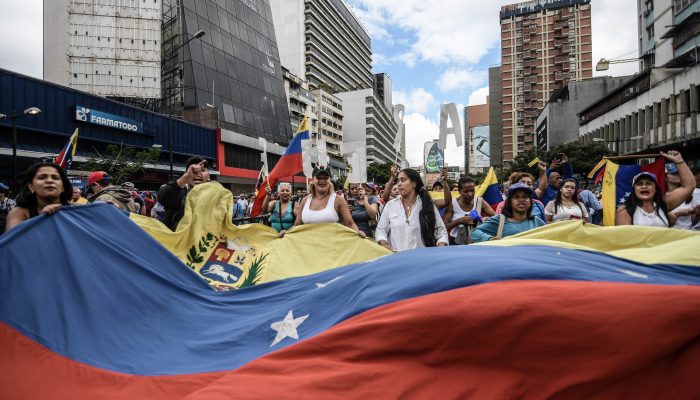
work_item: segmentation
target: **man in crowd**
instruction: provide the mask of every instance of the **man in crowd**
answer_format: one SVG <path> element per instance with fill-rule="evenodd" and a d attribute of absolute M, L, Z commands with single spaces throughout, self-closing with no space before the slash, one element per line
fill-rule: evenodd
<path fill-rule="evenodd" d="M 88 200 L 81 196 L 83 195 L 82 194 L 81 189 L 77 187 L 73 187 L 72 197 L 71 200 L 71 204 L 75 205 L 79 205 L 86 204 Z"/>
<path fill-rule="evenodd" d="M 547 189 L 540 200 L 546 205 L 547 203 L 555 198 L 561 186 L 562 179 L 573 178 L 573 170 L 568 161 L 568 157 L 563 153 L 561 153 L 559 158 L 553 160 L 550 167 L 547 171 L 548 175 L 548 185 Z M 553 170 L 559 167 L 560 165 L 563 170 L 561 174 Z"/>
<path fill-rule="evenodd" d="M 175 231 L 178 224 L 184 215 L 186 198 L 189 191 L 196 186 L 210 181 L 207 161 L 201 157 L 195 156 L 188 159 L 186 163 L 186 172 L 178 179 L 169 183 L 162 187 L 158 194 L 159 201 L 165 209 L 165 213 L 162 222 L 172 230 Z"/>
<path fill-rule="evenodd" d="M 89 199 L 90 202 L 103 202 L 111 204 L 124 211 L 134 213 L 137 209 L 132 197 L 131 193 L 118 186 L 114 185 L 112 177 L 103 171 L 92 171 L 88 177 L 88 185 L 93 194 Z"/>

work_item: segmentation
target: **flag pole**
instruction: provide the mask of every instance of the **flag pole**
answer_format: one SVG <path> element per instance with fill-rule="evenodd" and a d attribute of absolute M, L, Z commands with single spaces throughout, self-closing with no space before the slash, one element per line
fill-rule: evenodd
<path fill-rule="evenodd" d="M 615 156 L 605 157 L 605 159 L 615 160 L 618 159 L 625 159 L 646 158 L 653 158 L 658 157 L 661 155 L 659 153 L 656 153 L 652 154 L 647 154 L 629 155 Z"/>

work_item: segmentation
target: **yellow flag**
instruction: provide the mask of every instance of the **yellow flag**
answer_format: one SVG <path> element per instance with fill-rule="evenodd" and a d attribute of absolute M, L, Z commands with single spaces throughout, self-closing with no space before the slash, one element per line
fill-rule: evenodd
<path fill-rule="evenodd" d="M 535 165 L 540 162 L 540 161 L 539 157 L 535 157 L 533 160 L 528 163 L 528 167 L 531 167 Z"/>
<path fill-rule="evenodd" d="M 237 226 L 232 224 L 233 194 L 215 181 L 195 187 L 187 196 L 185 212 L 176 232 L 172 232 L 163 224 L 154 219 L 132 213 L 129 217 L 168 249 L 188 267 L 198 274 L 217 290 L 231 290 L 291 277 L 306 275 L 383 256 L 392 253 L 370 239 L 360 239 L 356 232 L 340 224 L 317 224 L 294 227 L 280 240 L 275 230 L 262 224 L 252 224 Z"/>

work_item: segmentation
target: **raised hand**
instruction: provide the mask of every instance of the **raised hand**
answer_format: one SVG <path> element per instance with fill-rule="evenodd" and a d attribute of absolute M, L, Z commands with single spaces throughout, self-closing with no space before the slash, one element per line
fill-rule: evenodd
<path fill-rule="evenodd" d="M 674 163 L 677 164 L 683 163 L 684 161 L 680 152 L 673 150 L 671 150 L 666 153 L 662 152 L 660 152 L 661 156 Z"/>

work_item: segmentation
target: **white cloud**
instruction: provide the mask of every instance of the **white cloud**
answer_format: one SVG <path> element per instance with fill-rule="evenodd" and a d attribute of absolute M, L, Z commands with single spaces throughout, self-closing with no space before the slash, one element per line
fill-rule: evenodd
<path fill-rule="evenodd" d="M 423 151 L 424 143 L 439 138 L 439 125 L 437 121 L 429 119 L 422 114 L 416 113 L 406 114 L 404 120 L 406 127 L 406 158 L 411 166 L 423 165 Z M 451 166 L 463 165 L 464 161 L 464 147 L 456 147 L 453 137 L 448 137 L 447 148 L 445 151 L 445 162 Z"/>
<path fill-rule="evenodd" d="M 398 90 L 393 91 L 393 102 L 396 104 L 404 104 L 406 109 L 406 114 L 411 113 L 424 113 L 430 109 L 430 107 L 435 105 L 435 100 L 432 94 L 431 94 L 422 88 L 418 88 L 409 93 Z"/>
<path fill-rule="evenodd" d="M 477 71 L 470 69 L 459 69 L 451 68 L 444 72 L 438 80 L 437 84 L 441 91 L 445 92 L 449 91 L 460 90 L 467 88 L 472 88 L 482 84 L 488 79 L 487 73 L 484 71 Z"/>
<path fill-rule="evenodd" d="M 23 74 L 40 78 L 44 75 L 42 62 L 43 58 L 43 36 L 42 4 L 41 0 L 29 0 L 23 2 L 8 0 L 0 0 L 0 8 L 2 12 L 0 18 L 0 55 L 0 68 L 8 69 Z"/>
<path fill-rule="evenodd" d="M 593 68 L 600 58 L 614 59 L 630 59 L 637 58 L 639 53 L 637 25 L 636 0 L 606 0 L 603 7 L 601 3 L 592 4 Z M 639 63 L 633 62 L 621 64 L 611 64 L 609 71 L 594 72 L 594 76 L 613 76 L 630 75 L 638 72 Z"/>
<path fill-rule="evenodd" d="M 468 102 L 468 106 L 485 104 L 489 93 L 489 87 L 485 86 L 473 91 L 469 97 Z"/>
<path fill-rule="evenodd" d="M 408 61 L 415 60 L 426 61 L 439 64 L 460 63 L 474 64 L 479 62 L 490 50 L 499 46 L 500 38 L 499 13 L 501 5 L 511 3 L 513 0 L 479 1 L 449 0 L 434 0 L 429 2 L 422 0 L 351 0 L 350 3 L 356 6 L 361 17 L 368 25 L 393 26 L 405 33 L 415 35 L 415 39 L 410 46 L 410 52 L 414 58 L 402 57 Z M 375 28 L 370 28 L 370 33 L 378 30 Z M 381 36 L 372 37 L 381 41 Z"/>

